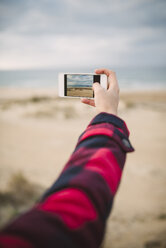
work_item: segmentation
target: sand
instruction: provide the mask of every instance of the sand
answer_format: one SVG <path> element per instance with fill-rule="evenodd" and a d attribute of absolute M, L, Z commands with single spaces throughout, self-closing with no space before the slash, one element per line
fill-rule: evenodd
<path fill-rule="evenodd" d="M 67 96 L 76 97 L 85 97 L 92 98 L 93 96 L 93 92 L 92 87 L 80 87 L 76 88 L 75 86 L 75 88 L 71 87 L 68 87 L 67 90 Z"/>
<path fill-rule="evenodd" d="M 128 154 L 124 172 L 119 190 L 116 196 L 112 213 L 108 219 L 106 234 L 103 246 L 105 248 L 117 248 L 166 247 L 166 136 L 166 91 L 147 91 L 145 92 L 121 92 L 121 100 L 119 106 L 119 116 L 125 120 L 130 131 L 130 139 L 135 149 L 134 153 Z M 31 181 L 39 184 L 46 188 L 51 185 L 58 176 L 74 148 L 79 135 L 81 134 L 95 114 L 95 109 L 80 103 L 79 99 L 59 99 L 55 89 L 44 89 L 36 90 L 32 89 L 0 88 L 0 184 L 1 190 L 5 188 L 9 180 L 13 173 L 20 171 Z"/>

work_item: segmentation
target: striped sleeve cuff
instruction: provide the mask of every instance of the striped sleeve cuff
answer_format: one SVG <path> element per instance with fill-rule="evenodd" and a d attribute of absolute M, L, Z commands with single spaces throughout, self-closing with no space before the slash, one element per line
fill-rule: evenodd
<path fill-rule="evenodd" d="M 90 138 L 91 136 L 98 135 L 105 135 L 110 137 L 114 139 L 121 147 L 125 152 L 130 152 L 134 151 L 134 149 L 129 140 L 129 134 L 130 134 L 126 124 L 122 119 L 112 114 L 104 113 L 106 112 L 101 112 L 93 118 L 85 132 L 80 136 L 79 141 L 80 142 L 81 142 L 87 138 Z"/>
<path fill-rule="evenodd" d="M 122 119 L 115 115 L 104 112 L 102 112 L 100 113 L 93 118 L 89 125 L 89 126 L 102 123 L 108 123 L 112 124 L 116 127 L 121 129 L 126 136 L 129 137 L 129 133 L 130 134 L 126 124 Z"/>

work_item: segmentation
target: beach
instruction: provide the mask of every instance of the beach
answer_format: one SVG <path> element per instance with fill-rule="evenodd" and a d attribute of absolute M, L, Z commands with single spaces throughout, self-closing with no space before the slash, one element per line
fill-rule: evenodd
<path fill-rule="evenodd" d="M 108 220 L 105 238 L 103 244 L 103 248 L 125 248 L 129 247 L 136 248 L 145 248 L 166 247 L 166 155 L 166 90 L 151 91 L 121 91 L 120 96 L 119 110 L 118 114 L 126 123 L 130 131 L 130 140 L 136 151 L 128 154 L 122 179 L 118 192 L 116 196 L 112 212 Z M 75 147 L 78 137 L 84 130 L 96 113 L 94 108 L 81 103 L 79 99 L 66 99 L 57 97 L 57 90 L 53 88 L 45 89 L 12 88 L 2 87 L 0 89 L 0 188 L 1 190 L 0 199 L 5 199 L 5 192 L 13 192 L 9 188 L 11 184 L 11 178 L 15 175 L 21 175 L 20 177 L 25 178 L 27 185 L 33 185 L 39 188 L 39 193 L 35 193 L 35 198 L 55 181 Z M 7 206 L 1 203 L 0 212 L 0 219 L 1 225 L 6 223 L 8 219 L 14 216 L 14 211 L 7 201 Z"/>
<path fill-rule="evenodd" d="M 72 97 L 79 97 L 77 96 L 82 97 L 86 97 L 84 96 L 91 98 L 93 97 L 93 92 L 92 87 L 73 87 L 75 88 L 71 87 L 68 87 L 67 90 L 67 96 Z"/>

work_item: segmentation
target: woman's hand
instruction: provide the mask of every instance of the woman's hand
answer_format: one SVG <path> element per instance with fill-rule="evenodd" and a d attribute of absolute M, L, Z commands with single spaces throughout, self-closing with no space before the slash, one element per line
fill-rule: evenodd
<path fill-rule="evenodd" d="M 94 83 L 93 85 L 94 95 L 94 100 L 92 99 L 82 98 L 81 101 L 86 104 L 96 107 L 98 113 L 102 112 L 106 112 L 112 114 L 117 115 L 119 99 L 119 90 L 118 81 L 117 81 L 115 72 L 112 71 L 107 69 L 98 69 L 94 71 L 97 74 L 103 74 L 107 75 L 107 81 L 108 83 L 107 90 L 101 87 L 102 86 L 98 83 Z"/>

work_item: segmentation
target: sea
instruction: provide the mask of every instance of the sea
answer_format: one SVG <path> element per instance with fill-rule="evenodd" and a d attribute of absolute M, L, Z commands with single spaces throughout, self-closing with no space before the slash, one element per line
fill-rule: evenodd
<path fill-rule="evenodd" d="M 20 88 L 18 87 L 29 88 L 58 88 L 58 73 L 62 72 L 73 73 L 80 73 L 82 72 L 93 73 L 93 69 L 89 68 L 56 68 L 46 69 L 24 70 L 0 70 L 0 87 L 15 87 Z M 121 90 L 166 90 L 166 67 L 147 67 L 145 68 L 137 67 L 132 68 L 132 67 L 118 67 L 112 69 L 116 72 L 119 84 Z"/>

